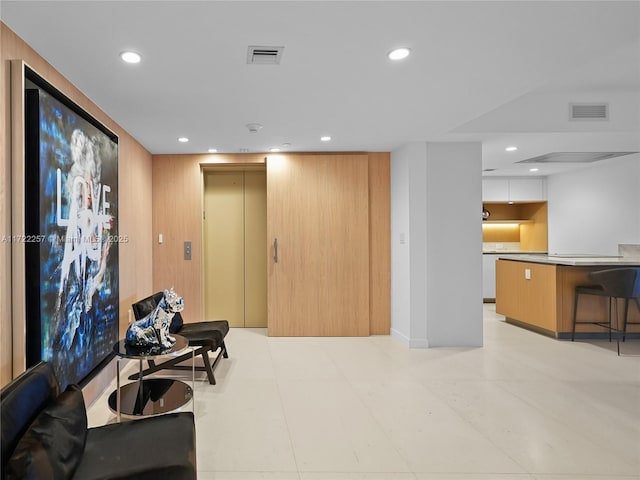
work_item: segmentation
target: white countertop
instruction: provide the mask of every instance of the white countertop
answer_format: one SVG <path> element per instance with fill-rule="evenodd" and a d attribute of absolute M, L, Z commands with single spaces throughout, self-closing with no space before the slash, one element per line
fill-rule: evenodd
<path fill-rule="evenodd" d="M 482 254 L 493 254 L 516 255 L 534 255 L 547 254 L 547 251 L 534 251 L 516 250 L 496 249 L 498 250 L 484 249 Z"/>
<path fill-rule="evenodd" d="M 636 266 L 640 267 L 640 259 L 616 256 L 585 255 L 581 254 L 553 255 L 541 255 L 537 254 L 531 255 L 511 255 L 507 254 L 499 257 L 499 259 L 534 263 L 538 263 L 554 265 L 579 266 Z"/>

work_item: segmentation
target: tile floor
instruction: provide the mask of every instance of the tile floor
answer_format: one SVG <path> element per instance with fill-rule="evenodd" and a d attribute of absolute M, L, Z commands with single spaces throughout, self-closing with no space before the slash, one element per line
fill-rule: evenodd
<path fill-rule="evenodd" d="M 230 358 L 222 361 L 216 371 L 218 385 L 210 386 L 201 374 L 194 384 L 199 480 L 461 480 L 640 480 L 640 357 L 615 355 L 615 343 L 558 341 L 505 323 L 492 304 L 484 305 L 484 348 L 410 349 L 391 337 L 343 338 L 268 338 L 264 329 L 232 329 L 227 338 Z M 89 421 L 93 425 L 115 421 L 106 407 L 106 394 L 89 407 Z M 623 345 L 623 352 L 640 354 L 640 340 Z"/>

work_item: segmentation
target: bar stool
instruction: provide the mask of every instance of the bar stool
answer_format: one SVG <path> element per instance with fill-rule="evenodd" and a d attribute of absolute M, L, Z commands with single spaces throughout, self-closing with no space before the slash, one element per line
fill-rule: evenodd
<path fill-rule="evenodd" d="M 625 342 L 627 325 L 640 323 L 640 322 L 628 322 L 629 301 L 633 299 L 640 310 L 640 267 L 621 268 L 609 269 L 590 273 L 587 278 L 595 284 L 587 286 L 579 286 L 575 287 L 572 335 L 571 339 L 574 340 L 576 324 L 594 324 L 609 329 L 609 338 L 611 342 L 611 330 L 621 331 Z M 592 295 L 608 297 L 608 313 L 607 322 L 597 321 L 577 321 L 579 295 Z M 623 318 L 622 329 L 618 329 L 618 299 L 623 299 Z M 611 313 L 612 299 L 615 308 L 616 326 L 612 326 L 612 317 Z M 617 336 L 619 355 L 619 335 Z"/>

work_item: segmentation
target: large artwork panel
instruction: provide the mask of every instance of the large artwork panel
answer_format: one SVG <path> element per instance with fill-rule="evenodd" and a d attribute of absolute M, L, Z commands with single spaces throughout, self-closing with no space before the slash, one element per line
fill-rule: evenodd
<path fill-rule="evenodd" d="M 27 363 L 32 364 L 40 360 L 52 361 L 61 386 L 81 382 L 111 354 L 118 335 L 118 244 L 121 240 L 118 234 L 118 152 L 117 137 L 98 127 L 53 94 L 37 86 L 26 91 L 26 205 L 27 321 Z"/>

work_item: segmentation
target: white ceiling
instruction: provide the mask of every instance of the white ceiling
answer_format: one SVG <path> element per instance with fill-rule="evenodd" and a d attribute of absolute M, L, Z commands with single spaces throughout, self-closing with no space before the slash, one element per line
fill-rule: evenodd
<path fill-rule="evenodd" d="M 530 164 L 513 165 L 518 160 L 558 151 L 640 151 L 640 2 L 410 1 L 293 1 L 283 2 L 261 1 L 0 1 L 0 19 L 153 153 L 204 153 L 212 146 L 223 152 L 264 152 L 288 142 L 290 151 L 389 151 L 412 141 L 483 141 L 483 168 L 496 168 L 495 175 L 529 175 Z M 568 121 L 568 102 L 608 102 L 610 121 Z M 246 65 L 248 45 L 285 46 L 281 65 Z M 411 57 L 393 64 L 385 53 L 400 45 L 412 48 Z M 117 55 L 126 48 L 142 53 L 142 64 L 124 65 Z M 541 165 L 538 175 L 547 175 L 580 165 Z M 265 127 L 257 133 L 248 132 L 247 123 L 260 123 Z M 505 153 L 505 146 L 517 144 L 518 152 Z M 188 144 L 177 143 L 179 135 L 191 138 Z M 332 142 L 320 142 L 320 135 L 332 135 Z"/>

